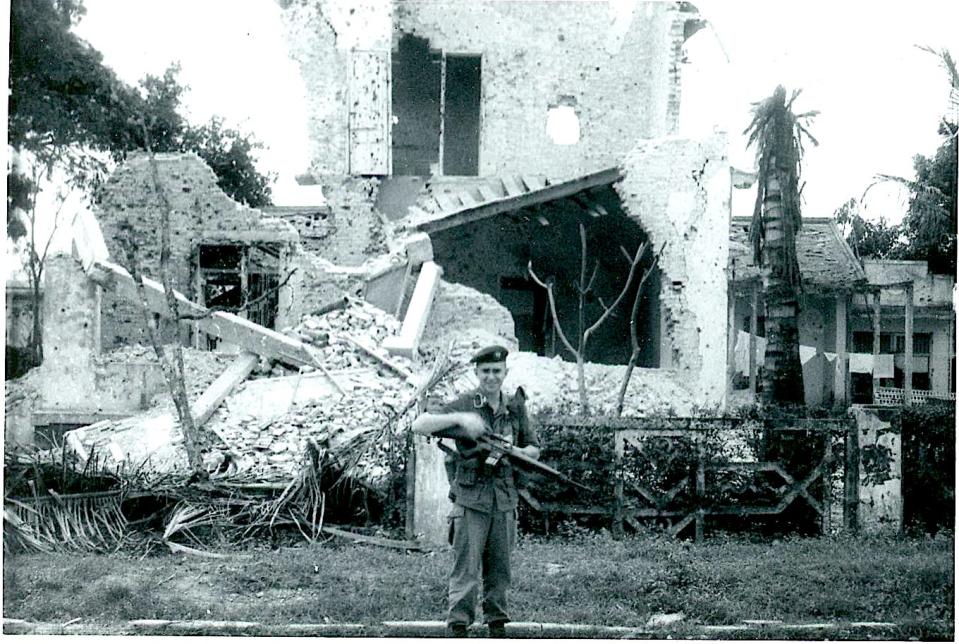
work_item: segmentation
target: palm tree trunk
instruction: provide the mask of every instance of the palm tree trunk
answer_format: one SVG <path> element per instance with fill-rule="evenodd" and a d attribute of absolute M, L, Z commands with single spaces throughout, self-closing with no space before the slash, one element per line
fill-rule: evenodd
<path fill-rule="evenodd" d="M 783 212 L 781 185 L 777 171 L 772 171 L 766 181 L 765 199 L 763 205 L 765 228 L 765 238 L 763 248 L 763 277 L 765 297 L 765 322 L 767 345 L 764 364 L 763 385 L 763 403 L 802 403 L 804 399 L 802 371 L 799 353 L 798 317 L 799 313 L 798 293 L 788 280 L 790 255 L 785 248 L 787 242 Z"/>

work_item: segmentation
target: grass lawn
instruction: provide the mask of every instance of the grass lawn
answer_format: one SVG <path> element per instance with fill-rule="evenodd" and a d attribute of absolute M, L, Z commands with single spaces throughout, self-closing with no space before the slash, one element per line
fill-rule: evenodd
<path fill-rule="evenodd" d="M 563 540 L 523 539 L 515 552 L 512 603 L 514 620 L 642 626 L 652 613 L 683 611 L 686 624 L 738 624 L 744 619 L 778 619 L 786 622 L 853 621 L 895 622 L 902 625 L 895 638 L 952 639 L 954 618 L 953 541 L 951 535 L 922 539 L 886 537 L 791 539 L 769 543 L 714 539 L 699 545 L 646 536 L 614 541 L 602 533 Z M 3 617 L 63 623 L 76 618 L 107 625 L 134 619 L 205 619 L 255 621 L 271 624 L 341 622 L 372 624 L 388 620 L 443 620 L 449 552 L 411 553 L 339 542 L 277 550 L 249 550 L 220 560 L 183 555 L 114 554 L 4 555 Z"/>

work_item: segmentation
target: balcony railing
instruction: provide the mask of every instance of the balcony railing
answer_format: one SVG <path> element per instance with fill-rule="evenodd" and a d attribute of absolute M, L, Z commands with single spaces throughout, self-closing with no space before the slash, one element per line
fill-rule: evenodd
<path fill-rule="evenodd" d="M 873 403 L 877 405 L 884 405 L 895 406 L 902 405 L 906 399 L 906 395 L 905 389 L 901 388 L 883 387 L 879 387 L 874 390 L 874 398 Z M 910 404 L 922 404 L 931 399 L 952 400 L 956 400 L 955 393 L 937 393 L 930 390 L 925 390 L 913 389 L 911 393 Z"/>

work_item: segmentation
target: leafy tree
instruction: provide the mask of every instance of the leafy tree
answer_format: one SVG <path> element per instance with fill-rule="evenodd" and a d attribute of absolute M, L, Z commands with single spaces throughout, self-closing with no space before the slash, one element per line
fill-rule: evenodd
<path fill-rule="evenodd" d="M 102 64 L 102 55 L 69 31 L 84 13 L 80 0 L 15 0 L 11 5 L 8 132 L 9 142 L 14 148 L 31 152 L 44 162 L 57 155 L 57 150 L 72 146 L 87 147 L 103 150 L 125 150 L 131 147 L 132 118 L 137 112 L 138 96 L 134 90 L 119 80 L 113 72 Z"/>
<path fill-rule="evenodd" d="M 882 217 L 875 223 L 862 217 L 858 200 L 850 199 L 836 210 L 834 215 L 845 235 L 845 239 L 858 258 L 895 259 L 906 259 L 909 254 L 909 247 L 901 226 L 890 224 Z"/>
<path fill-rule="evenodd" d="M 36 237 L 37 218 L 54 218 L 54 226 L 61 213 L 36 212 L 36 198 L 41 190 L 61 190 L 52 179 L 55 169 L 62 171 L 72 188 L 92 195 L 106 174 L 109 157 L 119 162 L 129 150 L 151 148 L 160 151 L 196 151 L 213 169 L 223 190 L 237 200 L 255 207 L 270 204 L 270 176 L 257 172 L 252 153 L 263 146 L 248 135 L 224 127 L 221 118 L 199 127 L 188 124 L 179 112 L 185 88 L 178 81 L 179 66 L 171 65 L 161 77 L 146 76 L 137 89 L 125 84 L 103 62 L 101 54 L 70 31 L 85 12 L 81 0 L 14 0 L 11 6 L 8 142 L 20 161 L 8 167 L 7 236 L 25 242 L 24 261 L 31 287 L 34 324 L 31 342 L 32 360 L 40 361 L 40 281 L 49 244 Z"/>
<path fill-rule="evenodd" d="M 796 236 L 801 226 L 800 195 L 801 189 L 799 183 L 804 137 L 817 144 L 804 125 L 818 112 L 793 113 L 792 105 L 801 92 L 795 90 L 787 101 L 784 87 L 778 86 L 771 97 L 754 104 L 752 121 L 743 134 L 749 134 L 748 146 L 756 145 L 758 170 L 757 195 L 750 231 L 755 260 L 762 270 L 767 342 L 763 379 L 763 403 L 801 403 L 803 399 L 802 369 L 799 354 L 798 322 L 801 281 L 796 252 Z"/>
<path fill-rule="evenodd" d="M 215 116 L 199 127 L 189 123 L 178 113 L 182 96 L 189 89 L 178 81 L 179 65 L 171 65 L 160 78 L 149 74 L 139 83 L 145 94 L 145 127 L 148 131 L 152 150 L 159 152 L 194 152 L 209 165 L 217 177 L 219 187 L 234 199 L 252 207 L 260 207 L 272 204 L 270 184 L 275 176 L 271 172 L 265 175 L 256 170 L 254 152 L 265 147 L 250 135 L 226 126 L 222 118 Z"/>
<path fill-rule="evenodd" d="M 922 49 L 936 55 L 947 74 L 950 85 L 950 113 L 941 119 L 938 131 L 944 139 L 933 156 L 916 155 L 913 161 L 915 180 L 893 175 L 879 174 L 863 195 L 879 183 L 891 181 L 907 187 L 910 192 L 909 206 L 901 226 L 907 244 L 897 252 L 900 258 L 928 260 L 930 272 L 956 275 L 957 231 L 957 158 L 959 152 L 959 124 L 956 119 L 959 112 L 959 74 L 949 50 Z"/>
<path fill-rule="evenodd" d="M 182 95 L 187 89 L 178 82 L 179 67 L 173 64 L 161 77 L 147 76 L 141 81 L 139 90 L 121 81 L 112 70 L 103 64 L 102 55 L 70 30 L 84 15 L 82 0 L 15 0 L 11 6 L 10 63 L 8 130 L 9 143 L 16 151 L 27 152 L 50 173 L 53 166 L 63 167 L 74 186 L 91 193 L 107 170 L 100 157 L 87 151 L 108 152 L 118 161 L 130 150 L 145 148 L 145 135 L 149 136 L 156 151 L 195 151 L 213 167 L 222 188 L 235 199 L 252 206 L 269 205 L 271 176 L 257 172 L 252 153 L 263 146 L 248 135 L 224 127 L 220 118 L 198 128 L 187 123 L 179 113 Z M 39 188 L 31 183 L 30 173 L 8 173 L 8 211 L 29 209 L 31 196 Z M 7 234 L 15 240 L 28 232 L 17 217 L 8 217 Z"/>
<path fill-rule="evenodd" d="M 251 207 L 260 207 L 272 204 L 270 184 L 275 177 L 273 173 L 261 174 L 256 168 L 253 162 L 253 151 L 264 148 L 262 144 L 235 129 L 225 127 L 222 119 L 214 115 L 207 124 L 199 126 L 188 126 L 184 131 L 181 146 L 182 150 L 196 152 L 212 169 L 218 178 L 218 186 L 227 194 Z"/>

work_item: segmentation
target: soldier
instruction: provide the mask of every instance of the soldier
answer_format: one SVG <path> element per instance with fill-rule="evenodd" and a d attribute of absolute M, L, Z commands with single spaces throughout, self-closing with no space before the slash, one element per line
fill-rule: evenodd
<path fill-rule="evenodd" d="M 413 432 L 428 436 L 444 430 L 455 429 L 457 452 L 451 465 L 450 498 L 454 505 L 450 517 L 451 543 L 453 547 L 453 564 L 449 580 L 448 633 L 454 637 L 467 637 L 467 627 L 473 622 L 481 580 L 483 587 L 483 613 L 490 637 L 503 638 L 509 617 L 507 609 L 507 593 L 510 582 L 510 553 L 515 542 L 517 495 L 516 471 L 506 458 L 491 466 L 485 462 L 486 453 L 476 451 L 474 439 L 489 431 L 505 436 L 533 460 L 539 457 L 538 440 L 527 416 L 522 388 L 512 398 L 501 391 L 507 372 L 506 361 L 508 350 L 500 346 L 490 346 L 478 352 L 472 359 L 479 384 L 476 390 L 460 396 L 438 413 L 424 413 L 413 422 Z"/>

